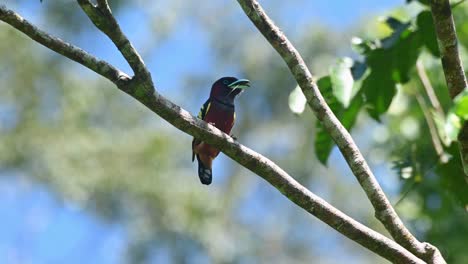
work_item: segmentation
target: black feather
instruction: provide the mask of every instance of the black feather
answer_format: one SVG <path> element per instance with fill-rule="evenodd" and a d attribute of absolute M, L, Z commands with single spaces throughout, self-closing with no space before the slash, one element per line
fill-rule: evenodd
<path fill-rule="evenodd" d="M 199 158 L 199 155 L 197 155 L 198 167 L 198 175 L 200 180 L 202 184 L 209 185 L 211 184 L 212 180 L 212 171 L 210 168 L 206 168 Z"/>

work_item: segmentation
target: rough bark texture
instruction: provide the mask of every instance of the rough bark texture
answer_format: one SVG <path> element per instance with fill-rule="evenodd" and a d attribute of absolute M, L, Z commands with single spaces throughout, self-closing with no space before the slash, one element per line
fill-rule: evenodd
<path fill-rule="evenodd" d="M 429 262 L 432 258 L 437 249 L 428 243 L 422 243 L 415 238 L 404 225 L 391 205 L 354 141 L 350 135 L 333 113 L 325 101 L 312 77 L 306 65 L 298 52 L 282 32 L 267 15 L 258 2 L 254 0 L 238 0 L 245 13 L 254 24 L 285 61 L 303 92 L 311 109 L 333 139 L 371 202 L 375 210 L 375 215 L 398 243 L 419 257 Z M 439 262 L 430 262 L 433 263 L 446 263 L 441 257 Z"/>
<path fill-rule="evenodd" d="M 431 0 L 431 10 L 433 18 L 441 56 L 442 65 L 444 73 L 450 96 L 453 99 L 464 90 L 468 88 L 468 85 L 458 49 L 458 40 L 449 0 Z M 465 180 L 468 184 L 468 122 L 465 122 L 458 136 L 459 145 L 465 176 Z"/>
<path fill-rule="evenodd" d="M 75 61 L 87 67 L 113 82 L 117 87 L 137 100 L 177 128 L 186 133 L 209 143 L 218 148 L 228 156 L 264 179 L 285 195 L 289 199 L 339 232 L 379 255 L 395 263 L 425 263 L 400 245 L 349 217 L 320 198 L 301 185 L 272 161 L 235 141 L 231 137 L 212 126 L 198 119 L 185 110 L 165 98 L 156 91 L 148 71 L 142 59 L 122 32 L 110 10 L 106 0 L 99 0 L 97 7 L 88 1 L 78 0 L 79 4 L 88 15 L 95 25 L 99 28 L 112 40 L 131 66 L 136 75 L 132 78 L 109 64 L 92 56 L 84 51 L 46 33 L 38 29 L 17 14 L 0 5 L 0 20 L 4 21 L 46 47 Z M 302 60 L 296 52 L 290 53 L 284 51 L 280 53 L 286 60 L 292 71 L 302 86 L 312 108 L 317 111 L 317 115 L 341 145 L 351 140 L 350 135 L 344 130 L 325 103 Z M 369 179 L 366 175 L 370 171 L 355 145 L 342 151 L 350 152 L 349 162 L 366 191 L 371 193 L 371 200 L 386 200 L 384 195 L 373 176 Z M 273 31 L 268 31 L 272 38 L 280 35 L 277 45 L 295 49 L 275 26 Z M 396 213 L 389 204 L 378 205 L 377 210 L 384 220 Z M 398 228 L 404 227 L 400 220 Z M 244 2 L 243 7 L 246 12 L 250 9 L 244 7 Z M 101 17 L 98 12 L 104 12 Z"/>

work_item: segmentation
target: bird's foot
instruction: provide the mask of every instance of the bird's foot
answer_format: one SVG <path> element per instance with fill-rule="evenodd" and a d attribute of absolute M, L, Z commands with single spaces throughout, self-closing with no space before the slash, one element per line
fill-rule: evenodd
<path fill-rule="evenodd" d="M 230 136 L 233 140 L 237 141 L 237 137 L 231 134 Z"/>

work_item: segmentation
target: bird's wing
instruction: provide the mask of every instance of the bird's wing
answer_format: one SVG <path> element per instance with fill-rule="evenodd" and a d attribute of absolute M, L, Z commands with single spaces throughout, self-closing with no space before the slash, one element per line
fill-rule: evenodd
<path fill-rule="evenodd" d="M 211 100 L 209 98 L 202 106 L 199 112 L 198 117 L 199 118 L 203 120 L 205 119 L 206 115 L 208 112 L 210 108 L 211 104 Z"/>
<path fill-rule="evenodd" d="M 198 114 L 198 118 L 204 120 L 210 108 L 211 104 L 211 100 L 209 98 L 202 106 Z M 195 138 L 194 138 L 192 142 L 192 162 L 193 162 L 195 158 L 195 154 L 194 150 L 195 146 L 199 145 L 201 142 L 202 141 Z"/>

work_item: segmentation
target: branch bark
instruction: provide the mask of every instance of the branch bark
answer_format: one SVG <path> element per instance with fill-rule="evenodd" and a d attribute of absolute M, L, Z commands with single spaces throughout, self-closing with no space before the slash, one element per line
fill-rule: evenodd
<path fill-rule="evenodd" d="M 50 49 L 84 66 L 101 75 L 117 85 L 121 85 L 126 80 L 131 79 L 128 75 L 106 62 L 99 59 L 93 56 L 81 49 L 56 37 L 50 35 L 44 31 L 38 28 L 11 10 L 9 10 L 4 6 L 0 4 L 0 19 L 22 32 L 37 42 Z"/>
<path fill-rule="evenodd" d="M 427 95 L 431 103 L 431 106 L 434 108 L 436 112 L 442 116 L 446 116 L 445 115 L 444 111 L 438 99 L 434 89 L 430 81 L 423 64 L 419 59 L 416 64 L 416 68 L 418 73 L 418 77 L 419 77 Z"/>
<path fill-rule="evenodd" d="M 110 37 L 135 71 L 135 76 L 132 78 L 105 62 L 96 58 L 80 49 L 40 30 L 14 12 L 0 4 L 0 20 L 4 21 L 46 47 L 59 53 L 85 66 L 113 82 L 120 89 L 134 98 L 177 128 L 186 133 L 209 143 L 218 148 L 231 158 L 267 181 L 293 202 L 311 214 L 315 216 L 342 234 L 381 256 L 395 263 L 424 263 L 423 261 L 395 242 L 354 220 L 305 188 L 272 161 L 235 141 L 231 137 L 212 126 L 198 119 L 185 110 L 165 98 L 156 91 L 150 76 L 141 58 L 128 40 L 123 34 L 114 18 L 110 21 L 97 15 L 96 11 L 105 1 L 100 1 L 98 6 L 90 5 L 88 1 L 77 0 L 95 24 L 99 24 L 103 27 L 102 31 Z M 102 26 L 103 25 L 110 25 L 115 21 L 114 27 Z"/>
<path fill-rule="evenodd" d="M 99 0 L 97 5 L 95 5 L 88 0 L 77 0 L 78 3 L 96 27 L 109 37 L 121 53 L 132 69 L 135 75 L 139 79 L 143 79 L 149 81 L 151 80 L 151 76 L 141 57 L 128 39 L 122 31 L 118 23 L 113 15 L 109 6 L 107 0 Z"/>
<path fill-rule="evenodd" d="M 443 145 L 439 137 L 435 123 L 431 115 L 431 112 L 421 92 L 418 89 L 415 93 L 415 97 L 422 111 L 430 132 L 432 144 L 439 158 L 442 163 L 447 163 L 447 158 L 444 152 Z M 444 112 L 427 75 L 423 64 L 419 61 L 417 61 L 416 66 L 419 78 L 433 108 L 440 116 L 445 116 Z"/>
<path fill-rule="evenodd" d="M 449 0 L 430 0 L 431 10 L 433 18 L 441 56 L 442 65 L 450 96 L 453 99 L 465 89 L 468 89 L 468 85 L 458 49 L 458 41 L 453 17 Z M 465 175 L 465 180 L 468 184 L 468 122 L 464 122 L 461 130 L 458 136 L 459 148 Z"/>
<path fill-rule="evenodd" d="M 284 60 L 301 88 L 311 109 L 333 139 L 343 155 L 349 166 L 371 202 L 375 210 L 375 215 L 398 243 L 419 257 L 431 263 L 435 255 L 440 256 L 438 263 L 445 263 L 445 262 L 436 248 L 428 243 L 422 243 L 415 238 L 405 226 L 391 205 L 348 131 L 343 126 L 331 110 L 325 101 L 312 77 L 305 63 L 299 53 L 283 33 L 268 16 L 260 5 L 256 0 L 237 0 L 248 17 Z"/>

